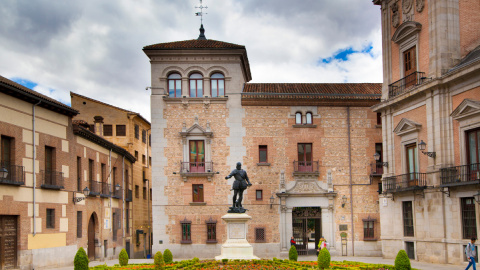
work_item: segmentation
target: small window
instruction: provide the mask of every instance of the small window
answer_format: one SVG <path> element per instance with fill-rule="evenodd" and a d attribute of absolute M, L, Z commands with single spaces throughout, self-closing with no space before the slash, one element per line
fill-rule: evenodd
<path fill-rule="evenodd" d="M 298 111 L 295 115 L 295 123 L 298 125 L 302 124 L 302 114 L 299 112 Z"/>
<path fill-rule="evenodd" d="M 363 221 L 364 227 L 364 239 L 369 240 L 375 239 L 374 230 L 374 220 L 365 220 Z"/>
<path fill-rule="evenodd" d="M 207 226 L 207 243 L 217 243 L 216 236 L 216 221 L 213 221 L 211 218 L 210 220 L 206 222 Z"/>
<path fill-rule="evenodd" d="M 137 159 L 138 161 L 138 151 L 135 150 L 134 155 L 136 160 Z"/>
<path fill-rule="evenodd" d="M 152 142 L 151 137 L 151 133 L 149 136 L 149 145 L 150 147 Z"/>
<path fill-rule="evenodd" d="M 77 238 L 81 238 L 82 236 L 82 211 L 77 211 Z"/>
<path fill-rule="evenodd" d="M 180 222 L 182 233 L 182 237 L 181 244 L 188 244 L 192 243 L 191 238 L 191 221 L 184 219 L 184 220 Z"/>
<path fill-rule="evenodd" d="M 150 201 L 152 201 L 152 190 L 150 187 L 150 191 L 149 196 Z"/>
<path fill-rule="evenodd" d="M 190 75 L 190 97 L 203 97 L 203 77 L 202 75 L 198 73 L 193 73 L 195 74 Z"/>
<path fill-rule="evenodd" d="M 402 203 L 403 209 L 403 214 L 404 232 L 404 236 L 414 236 L 413 216 L 412 201 L 405 201 Z"/>
<path fill-rule="evenodd" d="M 414 242 L 405 242 L 405 248 L 407 255 L 409 259 L 413 259 L 414 261 L 415 257 L 415 253 Z"/>
<path fill-rule="evenodd" d="M 146 156 L 144 155 L 142 155 L 142 164 L 146 164 Z"/>
<path fill-rule="evenodd" d="M 193 202 L 204 202 L 204 193 L 203 184 L 193 184 L 192 187 L 192 198 Z"/>
<path fill-rule="evenodd" d="M 477 237 L 476 219 L 475 202 L 473 197 L 467 197 L 465 198 L 461 198 L 461 207 L 462 223 L 463 239 L 470 239 L 473 237 Z"/>
<path fill-rule="evenodd" d="M 256 200 L 259 201 L 263 200 L 263 190 L 256 190 Z"/>
<path fill-rule="evenodd" d="M 211 96 L 214 97 L 223 97 L 225 94 L 225 84 L 224 75 L 220 73 L 216 73 L 211 76 Z"/>
<path fill-rule="evenodd" d="M 104 132 L 104 136 L 112 136 L 113 134 L 113 129 L 112 125 L 105 125 L 103 126 Z"/>
<path fill-rule="evenodd" d="M 47 209 L 46 212 L 46 228 L 55 228 L 55 209 Z"/>
<path fill-rule="evenodd" d="M 116 136 L 126 136 L 126 125 L 116 125 Z"/>
<path fill-rule="evenodd" d="M 146 143 L 147 138 L 146 134 L 146 130 L 142 130 L 142 142 L 145 143 Z"/>
<path fill-rule="evenodd" d="M 267 145 L 259 145 L 259 163 L 267 163 L 268 161 L 268 150 Z"/>
<path fill-rule="evenodd" d="M 82 186 L 82 172 L 81 159 L 82 158 L 77 156 L 77 191 L 83 191 Z"/>
<path fill-rule="evenodd" d="M 105 183 L 106 181 L 106 164 L 103 164 L 102 162 L 101 167 L 101 179 L 102 183 Z"/>
<path fill-rule="evenodd" d="M 312 114 L 311 112 L 307 112 L 306 115 L 306 124 L 307 124 L 311 125 L 313 122 L 312 123 L 313 119 Z"/>
<path fill-rule="evenodd" d="M 151 167 L 152 161 L 151 155 L 148 160 L 149 160 L 148 165 L 150 165 Z"/>
<path fill-rule="evenodd" d="M 126 218 L 125 216 L 125 221 L 126 233 L 128 234 L 130 231 L 130 223 L 129 219 L 130 221 L 129 214 L 129 210 L 127 207 L 125 214 Z"/>
<path fill-rule="evenodd" d="M 377 125 L 382 125 L 381 113 L 377 113 Z"/>
<path fill-rule="evenodd" d="M 255 228 L 255 242 L 266 242 L 265 228 Z"/>
<path fill-rule="evenodd" d="M 146 195 L 147 191 L 147 188 L 145 187 L 143 187 L 143 199 L 146 200 L 147 198 L 147 193 Z"/>
<path fill-rule="evenodd" d="M 135 134 L 135 138 L 138 139 L 139 139 L 139 127 L 140 126 L 136 125 L 134 127 Z"/>
<path fill-rule="evenodd" d="M 90 159 L 89 160 L 89 170 L 88 175 L 89 179 L 87 180 L 91 181 L 95 181 L 94 176 L 94 160 Z M 92 186 L 91 189 L 92 191 Z"/>
<path fill-rule="evenodd" d="M 173 73 L 168 76 L 168 81 L 169 97 L 181 97 L 181 75 L 177 73 Z"/>
<path fill-rule="evenodd" d="M 138 198 L 139 198 L 139 186 L 137 185 L 135 185 L 135 197 Z"/>

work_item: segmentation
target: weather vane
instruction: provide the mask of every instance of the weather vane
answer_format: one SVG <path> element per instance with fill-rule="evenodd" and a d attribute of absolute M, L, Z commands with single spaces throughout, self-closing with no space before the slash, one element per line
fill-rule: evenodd
<path fill-rule="evenodd" d="M 207 9 L 208 8 L 207 6 L 203 6 L 202 4 L 202 0 L 200 0 L 200 6 L 194 8 L 200 9 L 200 12 L 196 12 L 196 14 L 195 12 L 196 16 L 200 16 L 201 18 L 201 24 L 203 24 L 203 15 L 205 14 L 209 14 L 207 13 L 203 13 L 203 9 Z"/>

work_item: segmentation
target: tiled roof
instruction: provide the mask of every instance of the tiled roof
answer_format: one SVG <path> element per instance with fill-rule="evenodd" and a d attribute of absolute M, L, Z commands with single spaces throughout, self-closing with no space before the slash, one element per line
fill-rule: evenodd
<path fill-rule="evenodd" d="M 463 58 L 458 64 L 448 71 L 448 73 L 452 72 L 470 64 L 479 60 L 480 60 L 480 46 L 478 46 Z"/>
<path fill-rule="evenodd" d="M 265 99 L 300 99 L 304 98 L 313 99 L 350 99 L 373 100 L 380 99 L 382 91 L 382 83 L 246 83 L 242 94 L 242 98 Z"/>
<path fill-rule="evenodd" d="M 209 39 L 205 40 L 191 39 L 193 40 L 177 41 L 174 42 L 160 43 L 146 46 L 142 49 L 147 50 L 165 50 L 186 49 L 245 49 L 245 46 L 236 44 L 219 41 Z"/>
<path fill-rule="evenodd" d="M 54 99 L 39 93 L 24 86 L 10 80 L 0 75 L 0 86 L 3 85 L 8 87 L 0 87 L 0 91 L 31 103 L 38 103 L 38 101 L 42 101 L 38 106 L 42 107 L 70 116 L 77 115 L 78 111 L 75 110 L 69 106 L 58 101 Z"/>

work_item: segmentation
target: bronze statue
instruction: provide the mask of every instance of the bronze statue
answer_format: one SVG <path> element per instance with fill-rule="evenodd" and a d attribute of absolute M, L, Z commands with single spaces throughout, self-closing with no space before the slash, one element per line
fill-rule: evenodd
<path fill-rule="evenodd" d="M 228 213 L 245 213 L 246 209 L 242 208 L 243 192 L 247 187 L 252 185 L 249 180 L 246 170 L 241 169 L 241 163 L 237 161 L 236 168 L 229 175 L 224 178 L 228 179 L 233 176 L 235 179 L 232 188 L 234 191 L 233 204 Z M 238 200 L 236 199 L 238 194 Z"/>

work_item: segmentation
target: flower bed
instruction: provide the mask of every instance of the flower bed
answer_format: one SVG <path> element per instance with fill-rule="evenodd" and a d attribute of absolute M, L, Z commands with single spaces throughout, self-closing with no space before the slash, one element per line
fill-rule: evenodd
<path fill-rule="evenodd" d="M 307 261 L 302 261 L 296 262 L 294 261 L 274 259 L 272 260 L 253 260 L 249 261 L 245 260 L 230 260 L 225 263 L 221 261 L 209 260 L 203 260 L 199 261 L 193 260 L 184 260 L 165 265 L 165 270 L 175 270 L 179 269 L 184 270 L 237 270 L 251 269 L 256 270 L 300 270 L 317 269 L 317 262 Z M 392 265 L 376 264 L 372 264 L 349 261 L 332 261 L 329 269 L 363 270 L 393 270 L 396 268 Z M 126 266 L 118 266 L 120 265 L 110 266 L 102 265 L 89 268 L 95 270 L 131 270 L 154 269 L 154 264 L 131 264 Z"/>

